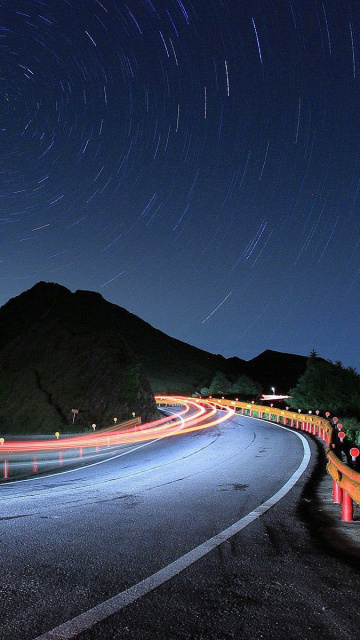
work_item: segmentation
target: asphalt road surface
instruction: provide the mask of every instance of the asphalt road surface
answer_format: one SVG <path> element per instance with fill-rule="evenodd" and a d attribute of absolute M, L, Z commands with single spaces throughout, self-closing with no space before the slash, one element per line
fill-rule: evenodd
<path fill-rule="evenodd" d="M 307 445 L 294 431 L 254 419 L 235 416 L 227 422 L 207 430 L 163 439 L 144 446 L 123 446 L 122 456 L 90 467 L 0 486 L 1 503 L 0 526 L 1 575 L 0 580 L 0 638 L 4 640 L 67 639 L 73 637 L 83 640 L 273 639 L 282 640 L 332 639 L 355 640 L 359 632 L 359 561 L 333 554 L 310 533 L 311 525 L 299 517 L 298 507 L 304 500 L 303 490 L 317 462 L 317 446 L 311 438 L 306 438 L 313 456 L 295 486 L 280 499 L 282 489 L 304 463 Z M 220 536 L 237 522 L 236 534 Z M 276 503 L 265 511 L 260 506 Z"/>

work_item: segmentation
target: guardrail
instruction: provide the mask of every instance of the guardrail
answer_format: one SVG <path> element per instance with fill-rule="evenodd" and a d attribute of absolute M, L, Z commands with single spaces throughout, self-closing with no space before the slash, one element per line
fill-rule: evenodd
<path fill-rule="evenodd" d="M 327 455 L 328 461 L 327 466 L 327 470 L 333 479 L 333 501 L 342 505 L 341 511 L 342 519 L 347 522 L 353 521 L 353 501 L 360 505 L 360 474 L 350 468 L 338 458 L 334 452 L 328 450 Z"/>
<path fill-rule="evenodd" d="M 281 425 L 298 429 L 318 437 L 325 442 L 327 448 L 326 452 L 327 460 L 327 471 L 333 479 L 333 501 L 341 505 L 341 517 L 344 522 L 353 522 L 354 501 L 360 506 L 360 474 L 341 461 L 330 448 L 334 437 L 334 428 L 329 420 L 313 414 L 306 414 L 250 403 L 222 399 L 206 398 L 206 402 L 213 404 L 220 409 L 224 407 L 232 407 L 235 412 L 245 416 L 255 417 L 277 423 Z"/>

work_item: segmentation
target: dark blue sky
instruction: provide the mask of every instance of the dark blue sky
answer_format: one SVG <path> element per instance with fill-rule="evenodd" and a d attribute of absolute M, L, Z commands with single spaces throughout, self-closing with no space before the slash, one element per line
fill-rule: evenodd
<path fill-rule="evenodd" d="M 133 312 L 170 335 L 213 352 L 248 359 L 267 348 L 307 355 L 314 346 L 320 355 L 360 369 L 359 294 L 360 256 L 360 3 L 356 0 L 31 0 L 5 0 L 0 3 L 0 305 L 41 280 L 57 282 L 70 288 L 100 291 L 106 299 Z"/>

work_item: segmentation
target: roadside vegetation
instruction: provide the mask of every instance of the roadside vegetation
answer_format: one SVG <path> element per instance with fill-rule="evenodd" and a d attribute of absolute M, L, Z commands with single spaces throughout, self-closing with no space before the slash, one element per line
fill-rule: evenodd
<path fill-rule="evenodd" d="M 230 382 L 223 372 L 217 370 L 209 386 L 201 388 L 201 396 L 220 395 L 222 394 L 227 396 L 236 394 L 240 397 L 246 399 L 253 399 L 261 397 L 262 389 L 260 385 L 249 377 L 245 375 L 240 375 L 234 383 Z"/>
<path fill-rule="evenodd" d="M 288 403 L 291 408 L 306 411 L 313 411 L 318 410 L 323 413 L 328 411 L 332 416 L 337 416 L 343 425 L 349 439 L 355 442 L 360 443 L 360 374 L 352 367 L 344 367 L 341 362 L 333 362 L 319 358 L 314 349 L 309 356 L 305 372 L 299 379 L 297 384 L 291 391 Z"/>

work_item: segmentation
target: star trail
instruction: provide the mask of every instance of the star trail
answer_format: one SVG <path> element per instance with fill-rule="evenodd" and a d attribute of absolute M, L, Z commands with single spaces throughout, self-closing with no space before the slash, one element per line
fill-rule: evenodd
<path fill-rule="evenodd" d="M 97 290 L 108 300 L 131 311 L 168 334 L 215 353 L 249 359 L 268 348 L 307 355 L 313 347 L 321 356 L 360 368 L 360 338 L 358 333 L 360 265 L 360 5 L 355 0 L 64 0 L 2 0 L 0 8 L 0 305 L 42 280 L 60 283 L 72 289 Z"/>

